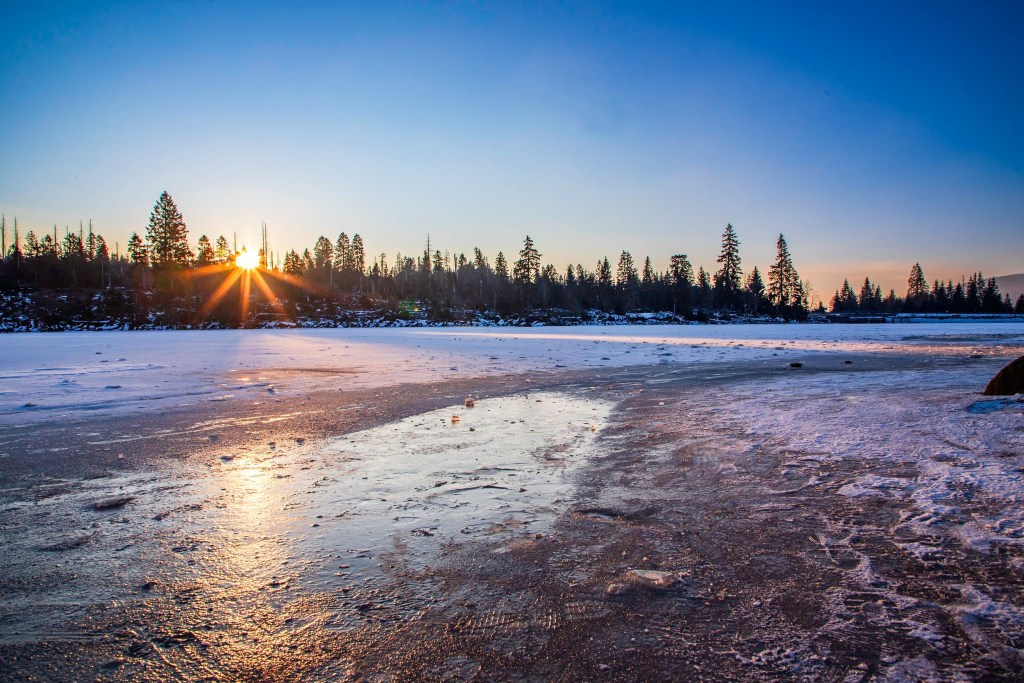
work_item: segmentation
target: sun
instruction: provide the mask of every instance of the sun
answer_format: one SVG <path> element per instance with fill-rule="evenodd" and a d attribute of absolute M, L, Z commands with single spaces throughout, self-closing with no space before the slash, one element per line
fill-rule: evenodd
<path fill-rule="evenodd" d="M 245 270 L 253 270 L 259 266 L 259 258 L 258 254 L 245 251 L 241 251 L 236 258 L 236 266 Z"/>

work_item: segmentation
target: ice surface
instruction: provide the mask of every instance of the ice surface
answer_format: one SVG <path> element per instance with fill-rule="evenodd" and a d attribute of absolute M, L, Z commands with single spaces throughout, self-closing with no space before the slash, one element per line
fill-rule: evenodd
<path fill-rule="evenodd" d="M 381 387 L 407 382 L 431 382 L 453 378 L 539 371 L 778 358 L 782 360 L 806 353 L 868 352 L 873 350 L 926 352 L 955 343 L 979 348 L 1024 339 L 1024 323 L 953 323 L 941 325 L 770 325 L 523 328 L 501 330 L 474 328 L 85 332 L 0 335 L 0 423 L 24 423 L 80 411 L 134 409 L 259 395 L 269 400 L 287 393 L 320 389 Z"/>

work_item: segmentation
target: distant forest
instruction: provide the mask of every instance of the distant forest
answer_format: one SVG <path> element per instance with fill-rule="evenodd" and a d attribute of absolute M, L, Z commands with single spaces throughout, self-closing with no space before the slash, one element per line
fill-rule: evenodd
<path fill-rule="evenodd" d="M 765 277 L 756 267 L 744 275 L 736 231 L 731 224 L 725 227 L 715 272 L 694 268 L 685 253 L 672 254 L 667 271 L 654 271 L 649 256 L 639 265 L 628 251 L 622 251 L 614 268 L 606 256 L 591 269 L 572 263 L 563 270 L 545 263 L 530 235 L 516 255 L 497 254 L 492 261 L 475 247 L 471 255 L 435 250 L 428 237 L 421 255 L 367 256 L 360 234 L 319 237 L 311 249 L 288 251 L 279 262 L 268 252 L 265 231 L 259 252 L 241 251 L 224 236 L 200 235 L 193 249 L 182 214 L 166 191 L 155 204 L 143 237 L 133 232 L 124 254 L 111 254 L 107 241 L 88 224 L 76 230 L 19 233 L 17 223 L 0 218 L 0 329 L 63 329 L 69 327 L 239 327 L 287 324 L 400 324 L 404 321 L 462 322 L 478 320 L 516 323 L 585 321 L 601 314 L 625 316 L 660 314 L 662 319 L 703 321 L 741 316 L 803 321 L 809 313 L 807 288 L 795 269 L 784 235 L 778 235 L 776 260 Z M 1015 303 L 1000 295 L 995 279 L 976 273 L 958 282 L 935 281 L 930 287 L 919 264 L 913 264 L 904 297 L 891 290 L 886 295 L 866 277 L 858 292 L 846 281 L 831 299 L 831 312 L 845 314 L 885 314 L 901 312 L 1024 313 L 1024 294 Z"/>

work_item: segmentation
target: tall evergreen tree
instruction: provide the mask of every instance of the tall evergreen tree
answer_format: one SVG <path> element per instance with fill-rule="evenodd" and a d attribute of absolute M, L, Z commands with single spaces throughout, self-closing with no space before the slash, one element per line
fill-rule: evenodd
<path fill-rule="evenodd" d="M 620 258 L 617 266 L 616 279 L 616 284 L 621 288 L 630 288 L 635 287 L 638 282 L 639 278 L 635 264 L 631 255 L 628 251 L 621 251 Z"/>
<path fill-rule="evenodd" d="M 523 286 L 531 284 L 539 274 L 540 268 L 540 259 L 541 255 L 534 246 L 534 241 L 526 234 L 523 247 L 519 254 L 519 258 L 516 262 L 513 269 L 513 278 L 518 285 Z"/>
<path fill-rule="evenodd" d="M 742 275 L 741 260 L 739 254 L 739 241 L 732 224 L 727 224 L 722 236 L 722 245 L 720 254 L 717 261 L 721 266 L 714 279 L 716 297 L 723 308 L 734 310 L 739 302 L 742 283 Z"/>
<path fill-rule="evenodd" d="M 756 265 L 751 272 L 745 285 L 746 294 L 748 299 L 748 311 L 754 315 L 759 315 L 765 296 L 765 285 L 760 274 L 759 270 Z"/>
<path fill-rule="evenodd" d="M 363 241 L 360 235 L 357 233 L 352 236 L 351 251 L 351 268 L 357 273 L 361 275 L 364 273 L 366 256 Z"/>
<path fill-rule="evenodd" d="M 869 277 L 865 277 L 864 283 L 862 285 L 858 299 L 860 311 L 873 311 L 877 310 L 874 299 L 875 289 L 871 282 Z"/>
<path fill-rule="evenodd" d="M 285 274 L 297 277 L 301 277 L 305 269 L 303 260 L 293 248 L 287 252 L 284 259 L 283 270 Z"/>
<path fill-rule="evenodd" d="M 711 305 L 712 290 L 710 278 L 703 266 L 700 266 L 698 271 L 697 280 L 697 285 L 698 305 L 703 309 L 708 309 Z"/>
<path fill-rule="evenodd" d="M 668 278 L 672 288 L 673 314 L 678 314 L 684 311 L 689 312 L 692 305 L 692 290 L 694 279 L 693 269 L 686 254 L 674 254 L 670 259 Z"/>
<path fill-rule="evenodd" d="M 996 279 L 993 276 L 986 281 L 981 294 L 981 309 L 985 312 L 995 313 L 1002 312 L 1003 306 L 1003 302 L 999 290 Z"/>
<path fill-rule="evenodd" d="M 229 243 L 223 234 L 216 239 L 214 252 L 215 256 L 215 260 L 217 263 L 226 264 L 231 260 L 232 256 Z"/>
<path fill-rule="evenodd" d="M 596 272 L 596 281 L 599 288 L 606 290 L 610 290 L 613 284 L 612 271 L 606 255 L 602 260 L 598 262 Z"/>
<path fill-rule="evenodd" d="M 149 257 L 147 248 L 137 233 L 132 232 L 128 242 L 127 249 L 129 257 L 133 263 L 145 267 L 149 267 Z"/>
<path fill-rule="evenodd" d="M 321 235 L 316 241 L 314 245 L 313 256 L 315 267 L 320 273 L 327 273 L 329 268 L 333 268 L 333 259 L 334 249 L 330 240 L 325 236 Z"/>
<path fill-rule="evenodd" d="M 646 256 L 644 263 L 641 278 L 641 285 L 646 289 L 650 289 L 654 284 L 654 280 L 655 276 L 649 256 Z"/>
<path fill-rule="evenodd" d="M 174 266 L 179 267 L 187 266 L 192 259 L 192 252 L 187 239 L 187 227 L 176 205 L 168 192 L 164 191 L 158 199 L 151 214 L 147 228 L 147 237 L 149 258 L 153 266 L 158 267 Z"/>
<path fill-rule="evenodd" d="M 207 265 L 214 262 L 215 258 L 215 254 L 212 246 L 206 234 L 200 236 L 197 242 L 196 264 L 200 266 Z"/>
<path fill-rule="evenodd" d="M 351 261 L 351 256 L 350 252 L 351 248 L 349 237 L 343 230 L 338 236 L 333 253 L 334 263 L 335 269 L 342 271 L 346 270 L 350 267 Z"/>
<path fill-rule="evenodd" d="M 508 281 L 509 276 L 509 272 L 506 258 L 500 250 L 495 259 L 495 274 L 499 281 L 500 282 Z"/>
<path fill-rule="evenodd" d="M 785 315 L 790 307 L 792 307 L 800 289 L 799 277 L 796 271 L 784 236 L 780 233 L 777 239 L 777 253 L 776 260 L 770 269 L 768 280 L 768 298 L 771 304 Z"/>
<path fill-rule="evenodd" d="M 928 285 L 923 273 L 920 263 L 916 263 L 912 266 L 908 280 L 908 284 L 906 297 L 908 300 L 927 295 L 928 291 Z"/>

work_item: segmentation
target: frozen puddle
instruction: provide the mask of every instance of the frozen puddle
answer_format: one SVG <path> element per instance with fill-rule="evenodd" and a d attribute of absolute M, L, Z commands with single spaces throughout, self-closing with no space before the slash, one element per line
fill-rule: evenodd
<path fill-rule="evenodd" d="M 319 480 L 304 507 L 323 520 L 307 536 L 319 546 L 356 546 L 370 556 L 408 544 L 437 545 L 470 537 L 543 532 L 565 507 L 572 488 L 571 476 L 595 447 L 596 437 L 608 418 L 610 403 L 552 393 L 537 393 L 482 401 L 472 408 L 460 406 L 432 411 L 366 431 L 350 434 L 325 447 L 317 456 Z"/>
<path fill-rule="evenodd" d="M 319 590 L 344 579 L 366 579 L 390 570 L 421 571 L 451 543 L 481 538 L 499 543 L 526 535 L 546 534 L 552 522 L 569 507 L 575 473 L 597 446 L 597 439 L 610 414 L 611 402 L 556 393 L 534 393 L 478 401 L 475 407 L 451 406 L 341 437 L 299 459 L 234 457 L 219 464 L 214 483 L 226 492 L 217 527 L 263 558 L 265 566 L 276 564 L 293 578 L 313 582 Z"/>

